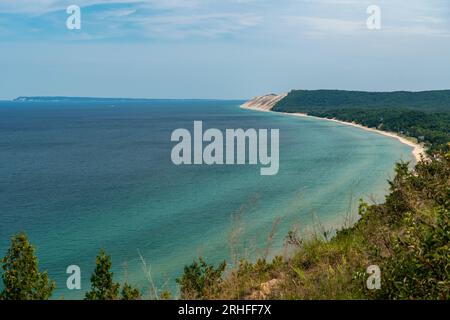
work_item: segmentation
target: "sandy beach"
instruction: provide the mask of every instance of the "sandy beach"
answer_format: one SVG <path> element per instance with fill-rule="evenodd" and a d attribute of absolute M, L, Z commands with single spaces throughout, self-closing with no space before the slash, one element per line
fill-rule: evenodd
<path fill-rule="evenodd" d="M 283 114 L 302 117 L 307 117 L 336 122 L 341 124 L 356 127 L 368 131 L 376 133 L 399 140 L 400 142 L 413 148 L 412 153 L 417 162 L 421 160 L 421 156 L 426 157 L 426 151 L 423 145 L 411 141 L 406 138 L 399 135 L 395 133 L 376 129 L 367 127 L 356 123 L 351 122 L 347 122 L 335 119 L 324 118 L 312 116 L 306 114 L 300 113 L 283 113 Z"/>
<path fill-rule="evenodd" d="M 356 127 L 361 129 L 379 134 L 399 140 L 400 142 L 413 148 L 412 153 L 417 163 L 420 161 L 422 157 L 426 159 L 426 150 L 424 146 L 418 143 L 412 141 L 405 137 L 399 135 L 395 133 L 376 129 L 367 127 L 356 123 L 351 122 L 347 122 L 335 119 L 324 118 L 312 116 L 308 115 L 304 113 L 295 113 L 277 112 L 275 113 L 281 114 L 300 117 L 306 117 L 335 122 L 345 125 Z M 246 109 L 267 112 L 274 112 L 271 110 L 275 104 L 283 98 L 286 95 L 284 94 L 278 96 L 270 95 L 270 103 L 265 102 L 264 105 L 260 106 L 257 103 L 263 99 L 260 97 L 256 98 L 249 101 L 242 105 L 241 104 L 241 108 Z"/>

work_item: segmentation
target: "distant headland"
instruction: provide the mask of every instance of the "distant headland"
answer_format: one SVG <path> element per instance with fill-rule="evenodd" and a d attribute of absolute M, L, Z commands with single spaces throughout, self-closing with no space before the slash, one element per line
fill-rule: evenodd
<path fill-rule="evenodd" d="M 19 96 L 11 101 L 18 102 L 135 102 L 158 101 L 217 101 L 218 99 L 164 99 L 142 98 L 115 98 L 93 97 L 81 97 L 59 96 Z M 235 100 L 238 101 L 243 101 L 241 100 Z"/>

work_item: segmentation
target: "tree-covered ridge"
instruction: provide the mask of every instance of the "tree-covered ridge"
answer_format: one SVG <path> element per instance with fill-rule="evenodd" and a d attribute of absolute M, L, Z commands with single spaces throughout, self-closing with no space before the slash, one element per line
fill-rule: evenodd
<path fill-rule="evenodd" d="M 286 112 L 297 112 L 299 108 L 313 108 L 336 109 L 359 108 L 400 108 L 417 109 L 421 111 L 436 112 L 450 112 L 450 90 L 427 91 L 417 92 L 400 91 L 392 92 L 373 92 L 355 91 L 333 90 L 293 90 L 275 106 Z"/>
<path fill-rule="evenodd" d="M 274 106 L 273 111 L 293 113 L 299 112 L 314 116 L 325 118 L 333 118 L 349 122 L 355 122 L 368 127 L 394 132 L 415 138 L 420 142 L 424 142 L 429 149 L 430 153 L 440 150 L 448 150 L 448 142 L 450 142 L 450 90 L 417 92 L 369 92 L 326 90 L 309 91 L 305 90 L 296 90 L 291 92 L 282 100 Z"/>

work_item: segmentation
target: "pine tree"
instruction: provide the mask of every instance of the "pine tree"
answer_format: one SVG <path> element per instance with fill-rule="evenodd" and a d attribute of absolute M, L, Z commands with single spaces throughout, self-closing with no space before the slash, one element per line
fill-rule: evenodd
<path fill-rule="evenodd" d="M 107 255 L 102 249 L 96 259 L 96 267 L 92 276 L 91 277 L 91 291 L 86 293 L 85 298 L 87 300 L 114 300 L 118 299 L 119 289 L 120 285 L 113 282 L 113 272 L 110 271 L 112 265 L 111 261 L 111 257 Z"/>
<path fill-rule="evenodd" d="M 35 254 L 35 248 L 29 242 L 27 237 L 23 232 L 11 238 L 11 246 L 8 250 L 6 256 L 1 260 L 3 272 L 2 276 L 4 288 L 0 295 L 0 299 L 11 300 L 46 300 L 50 298 L 55 288 L 55 283 L 50 281 L 46 272 L 39 272 L 38 265 L 38 260 Z"/>
<path fill-rule="evenodd" d="M 125 283 L 122 290 L 121 295 L 122 296 L 121 299 L 124 300 L 139 300 L 141 299 L 141 295 L 140 291 L 136 288 L 134 288 L 130 285 L 126 283 Z"/>
<path fill-rule="evenodd" d="M 123 300 L 137 300 L 141 298 L 141 294 L 139 290 L 126 283 L 124 285 L 121 291 L 121 295 L 119 297 L 120 284 L 114 282 L 113 278 L 114 274 L 110 270 L 112 266 L 111 259 L 102 249 L 96 259 L 96 267 L 92 276 L 91 277 L 91 291 L 85 294 L 85 300 L 118 300 L 119 298 Z"/>

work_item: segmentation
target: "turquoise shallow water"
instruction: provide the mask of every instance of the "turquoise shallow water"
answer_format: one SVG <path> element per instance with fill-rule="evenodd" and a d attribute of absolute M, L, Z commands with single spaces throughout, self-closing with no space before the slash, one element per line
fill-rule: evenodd
<path fill-rule="evenodd" d="M 253 258 L 263 253 L 273 222 L 280 219 L 270 252 L 281 251 L 284 237 L 291 228 L 307 229 L 316 217 L 325 225 L 332 227 L 343 223 L 346 213 L 355 210 L 359 198 L 382 200 L 395 162 L 400 159 L 411 160 L 411 148 L 393 139 L 329 121 L 241 110 L 238 101 L 167 101 L 142 102 L 48 103 L 22 103 L 0 102 L 0 253 L 4 254 L 9 244 L 9 237 L 19 231 L 25 231 L 36 246 L 41 265 L 57 283 L 55 297 L 80 298 L 89 287 L 89 277 L 94 267 L 96 253 L 103 247 L 112 257 L 117 281 L 126 279 L 145 290 L 149 287 L 139 257 L 139 251 L 150 267 L 155 285 L 176 290 L 175 279 L 182 272 L 183 266 L 199 255 L 214 263 L 234 255 Z M 259 166 L 174 166 L 170 160 L 171 147 L 170 134 L 176 128 L 192 129 L 194 120 L 202 120 L 205 128 L 280 128 L 280 170 L 277 176 L 259 176 Z M 65 288 L 67 265 L 78 264 L 82 271 L 82 291 L 70 291 Z"/>

